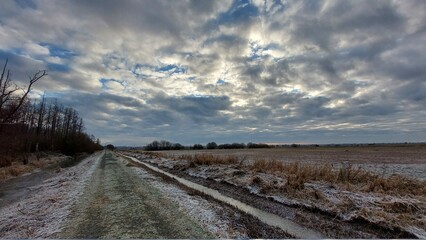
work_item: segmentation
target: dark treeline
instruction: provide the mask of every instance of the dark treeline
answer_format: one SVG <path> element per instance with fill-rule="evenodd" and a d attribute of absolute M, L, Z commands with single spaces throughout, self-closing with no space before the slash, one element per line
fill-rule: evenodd
<path fill-rule="evenodd" d="M 154 141 L 144 147 L 145 150 L 150 151 L 173 150 L 178 150 L 189 149 L 193 150 L 210 149 L 233 149 L 256 148 L 270 148 L 271 146 L 267 144 L 261 143 L 251 143 L 251 142 L 247 144 L 243 143 L 221 144 L 216 144 L 215 142 L 211 142 L 207 144 L 204 146 L 201 144 L 195 144 L 191 146 L 184 146 L 178 143 L 172 143 L 167 141 L 161 140 L 163 141 Z"/>
<path fill-rule="evenodd" d="M 178 143 L 172 143 L 167 141 L 161 140 L 163 141 L 154 141 L 151 143 L 145 146 L 144 149 L 149 151 L 168 150 L 181 150 L 186 148 L 182 145 Z"/>
<path fill-rule="evenodd" d="M 32 80 L 30 78 L 30 85 L 26 90 L 22 90 L 12 83 L 9 76 L 11 74 L 6 69 L 6 63 L 3 69 L 0 82 L 0 166 L 6 166 L 12 164 L 10 159 L 19 155 L 22 156 L 22 161 L 26 164 L 28 159 L 25 155 L 32 152 L 36 152 L 45 150 L 54 151 L 60 151 L 65 154 L 72 155 L 81 152 L 91 153 L 101 148 L 99 140 L 95 140 L 94 136 L 90 136 L 84 132 L 84 125 L 83 120 L 75 109 L 61 105 L 57 100 L 43 98 L 37 102 L 31 101 L 27 96 L 32 84 L 46 74 L 45 72 L 38 72 Z"/>

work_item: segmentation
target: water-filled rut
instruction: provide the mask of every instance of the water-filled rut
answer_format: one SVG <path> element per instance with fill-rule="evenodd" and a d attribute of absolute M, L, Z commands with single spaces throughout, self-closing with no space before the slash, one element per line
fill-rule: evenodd
<path fill-rule="evenodd" d="M 234 199 L 226 196 L 220 193 L 216 190 L 212 189 L 206 187 L 176 176 L 151 165 L 141 161 L 131 156 L 123 155 L 123 156 L 132 161 L 136 163 L 141 164 L 146 167 L 154 171 L 176 180 L 181 184 L 187 187 L 195 190 L 214 198 L 215 199 L 228 204 L 259 219 L 261 221 L 271 226 L 279 228 L 291 235 L 297 238 L 322 238 L 326 237 L 319 232 L 302 226 L 294 222 L 274 214 L 269 213 Z"/>

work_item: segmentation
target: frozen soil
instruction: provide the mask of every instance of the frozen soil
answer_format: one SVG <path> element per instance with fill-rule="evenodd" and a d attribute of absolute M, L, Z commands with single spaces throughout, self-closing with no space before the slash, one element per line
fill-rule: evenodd
<path fill-rule="evenodd" d="M 52 177 L 46 179 L 37 174 L 30 177 L 17 178 L 12 181 L 19 182 L 21 186 L 25 186 L 24 200 L 21 197 L 15 198 L 16 202 L 10 203 L 0 209 L 0 238 L 55 238 L 62 228 L 62 225 L 70 213 L 72 206 L 80 196 L 83 189 L 103 153 L 98 152 L 85 159 L 76 166 L 64 169 Z M 30 182 L 34 179 L 34 184 Z"/>
<path fill-rule="evenodd" d="M 286 194 L 278 190 L 280 185 L 285 184 L 285 180 L 273 175 L 248 171 L 247 169 L 242 169 L 235 165 L 228 165 L 192 166 L 185 160 L 174 160 L 163 158 L 154 158 L 148 155 L 134 154 L 134 156 L 179 176 L 217 190 L 226 195 L 268 211 L 293 220 L 298 223 L 317 230 L 332 238 L 425 238 L 426 214 L 425 198 L 419 196 L 399 196 L 375 193 L 369 193 L 354 191 L 344 191 L 322 182 L 305 183 L 304 190 L 296 194 Z M 271 185 L 271 183 L 279 187 L 265 188 L 265 185 Z M 256 177 L 261 181 L 252 181 Z"/>

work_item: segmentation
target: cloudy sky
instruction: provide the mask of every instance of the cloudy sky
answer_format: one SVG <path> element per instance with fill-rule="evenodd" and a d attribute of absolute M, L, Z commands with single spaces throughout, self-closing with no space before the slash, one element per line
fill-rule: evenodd
<path fill-rule="evenodd" d="M 215 142 L 265 142 L 330 143 L 426 141 L 426 0 L 380 1 L 375 0 L 333 1 L 228 0 L 214 1 L 206 0 L 144 1 L 68 0 L 6 0 L 0 2 L 0 60 L 1 66 L 8 57 L 13 79 L 23 85 L 28 76 L 40 69 L 48 69 L 49 76 L 39 81 L 32 94 L 35 99 L 43 94 L 60 99 L 63 104 L 74 107 L 84 119 L 87 131 L 99 137 L 103 143 L 122 145 L 142 145 L 158 138 L 185 144 Z"/>

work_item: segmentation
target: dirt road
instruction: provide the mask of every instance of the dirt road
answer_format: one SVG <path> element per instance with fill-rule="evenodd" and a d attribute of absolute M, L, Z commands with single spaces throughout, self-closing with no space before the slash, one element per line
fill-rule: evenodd
<path fill-rule="evenodd" d="M 287 238 L 292 237 L 280 229 L 264 224 L 259 220 L 230 206 L 178 184 L 174 181 L 143 167 L 134 164 L 124 158 L 107 151 L 101 151 L 90 156 L 77 165 L 63 169 L 50 178 L 32 186 L 29 193 L 22 199 L 15 198 L 14 202 L 0 209 L 0 238 L 163 238 Z M 8 197 L 9 191 L 2 197 Z"/>
<path fill-rule="evenodd" d="M 93 175 L 89 185 L 86 189 L 78 203 L 76 204 L 68 221 L 59 237 L 72 238 L 212 238 L 213 236 L 181 211 L 175 203 L 170 201 L 162 196 L 157 189 L 150 185 L 147 181 L 143 181 L 132 169 L 127 167 L 110 153 L 106 153 L 99 164 Z"/>

